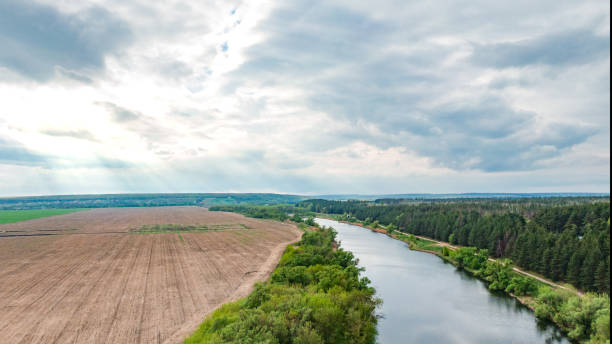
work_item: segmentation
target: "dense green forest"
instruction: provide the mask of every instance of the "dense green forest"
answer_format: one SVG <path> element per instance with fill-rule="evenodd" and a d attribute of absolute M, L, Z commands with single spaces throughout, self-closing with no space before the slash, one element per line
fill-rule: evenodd
<path fill-rule="evenodd" d="M 610 207 L 609 198 L 550 198 L 546 199 L 492 200 L 457 200 L 442 202 L 423 202 L 412 204 L 390 204 L 383 202 L 310 200 L 300 202 L 297 206 L 309 211 L 333 214 L 344 214 L 346 218 L 372 223 L 376 221 L 382 225 L 408 233 L 425 236 L 459 245 L 486 249 L 495 257 L 511 258 L 518 266 L 541 274 L 556 281 L 566 281 L 583 290 L 610 293 Z"/>
<path fill-rule="evenodd" d="M 374 311 L 381 300 L 375 298 L 375 290 L 369 286 L 370 281 L 366 278 L 360 278 L 360 270 L 352 253 L 335 247 L 335 231 L 330 228 L 323 228 L 317 231 L 304 233 L 299 245 L 288 247 L 268 282 L 257 284 L 254 290 L 247 298 L 224 305 L 205 320 L 194 334 L 185 340 L 185 343 L 239 343 L 318 344 L 329 343 L 374 344 L 376 340 L 376 331 L 377 318 Z"/>

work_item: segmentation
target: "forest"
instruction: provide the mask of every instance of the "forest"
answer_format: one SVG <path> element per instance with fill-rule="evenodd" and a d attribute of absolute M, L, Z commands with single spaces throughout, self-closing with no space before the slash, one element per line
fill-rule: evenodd
<path fill-rule="evenodd" d="M 539 273 L 555 281 L 568 282 L 581 290 L 606 293 L 610 293 L 610 207 L 609 198 L 556 198 L 505 200 L 468 200 L 437 202 L 423 202 L 404 204 L 396 200 L 388 202 L 309 200 L 299 202 L 296 207 L 315 212 L 344 215 L 347 220 L 358 220 L 367 224 L 376 223 L 407 233 L 425 236 L 463 246 L 469 246 L 485 249 L 494 257 L 509 258 L 519 267 Z"/>

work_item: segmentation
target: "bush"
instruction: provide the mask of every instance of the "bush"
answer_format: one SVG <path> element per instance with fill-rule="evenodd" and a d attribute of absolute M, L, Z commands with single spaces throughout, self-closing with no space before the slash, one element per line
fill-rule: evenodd
<path fill-rule="evenodd" d="M 318 227 L 318 224 L 315 222 L 314 217 L 309 217 L 304 221 L 307 225 L 311 226 Z"/>
<path fill-rule="evenodd" d="M 511 278 L 510 282 L 507 286 L 505 290 L 506 292 L 511 293 L 518 296 L 529 295 L 537 295 L 537 287 L 536 283 L 532 278 L 528 277 L 515 276 Z"/>
<path fill-rule="evenodd" d="M 604 343 L 609 342 L 610 336 L 609 326 L 610 322 L 610 304 L 609 297 L 604 294 L 600 294 L 588 293 L 582 297 L 571 295 L 564 291 L 556 290 L 546 288 L 540 291 L 536 299 L 536 316 L 554 321 L 565 331 L 571 339 L 582 342 L 588 341 L 591 343 Z"/>
<path fill-rule="evenodd" d="M 223 306 L 206 319 L 197 331 L 184 342 L 189 343 L 254 343 L 305 344 L 340 343 L 375 344 L 377 318 L 374 311 L 381 301 L 374 297 L 375 292 L 367 278 L 359 278 L 360 271 L 352 253 L 340 249 L 334 250 L 333 243 L 336 233 L 330 228 L 322 228 L 320 231 L 305 233 L 298 247 L 288 247 L 271 277 L 269 282 L 257 284 L 251 294 L 244 300 Z"/>

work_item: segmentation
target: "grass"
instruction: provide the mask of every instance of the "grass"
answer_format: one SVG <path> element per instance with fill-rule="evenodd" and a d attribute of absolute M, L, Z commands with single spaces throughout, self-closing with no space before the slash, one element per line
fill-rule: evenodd
<path fill-rule="evenodd" d="M 25 210 L 0 210 L 0 224 L 5 224 L 19 222 L 34 219 L 47 217 L 65 214 L 72 213 L 80 211 L 89 210 L 82 208 L 76 208 L 72 209 L 47 209 Z"/>
<path fill-rule="evenodd" d="M 301 231 L 307 232 L 311 231 L 310 227 L 304 223 L 297 223 L 297 225 L 298 229 L 303 230 Z"/>
<path fill-rule="evenodd" d="M 435 241 L 428 240 L 417 237 L 412 236 L 408 235 L 398 234 L 395 236 L 402 241 L 407 242 L 410 248 L 414 250 L 431 251 L 441 253 L 442 251 L 442 247 L 438 245 Z"/>
<path fill-rule="evenodd" d="M 189 225 L 167 224 L 158 224 L 154 225 L 145 225 L 135 229 L 131 229 L 130 232 L 134 233 L 145 234 L 172 233 L 183 233 L 206 232 L 211 231 L 234 230 L 242 230 L 250 228 L 243 224 L 231 224 L 209 225 Z"/>

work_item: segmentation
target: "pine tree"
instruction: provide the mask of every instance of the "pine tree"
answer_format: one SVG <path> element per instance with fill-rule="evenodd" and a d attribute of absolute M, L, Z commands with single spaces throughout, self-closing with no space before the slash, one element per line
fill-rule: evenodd
<path fill-rule="evenodd" d="M 584 257 L 581 250 L 579 250 L 574 253 L 570 259 L 567 272 L 566 279 L 568 282 L 577 287 L 581 287 L 580 278 L 581 267 Z"/>
<path fill-rule="evenodd" d="M 561 252 L 557 246 L 553 251 L 550 263 L 549 271 L 548 275 L 555 281 L 557 281 L 561 279 L 563 275 L 562 274 Z"/>
<path fill-rule="evenodd" d="M 595 285 L 596 291 L 601 292 L 607 293 L 609 292 L 606 277 L 606 275 L 608 271 L 608 266 L 607 268 L 606 263 L 603 259 L 599 264 L 595 273 Z"/>
<path fill-rule="evenodd" d="M 580 279 L 582 286 L 585 290 L 592 291 L 595 289 L 595 273 L 599 264 L 598 259 L 599 253 L 599 249 L 589 251 L 583 263 L 582 270 L 580 274 Z"/>
<path fill-rule="evenodd" d="M 524 253 L 523 251 L 521 255 L 524 260 L 522 264 L 524 267 L 532 271 L 537 261 L 534 261 L 534 257 L 536 254 L 537 247 L 536 238 L 535 239 L 536 234 L 532 234 L 528 236 L 526 245 L 523 247 Z"/>
<path fill-rule="evenodd" d="M 551 254 L 551 250 L 550 248 L 546 248 L 543 253 L 537 271 L 543 275 L 547 275 L 549 271 L 550 266 Z"/>

